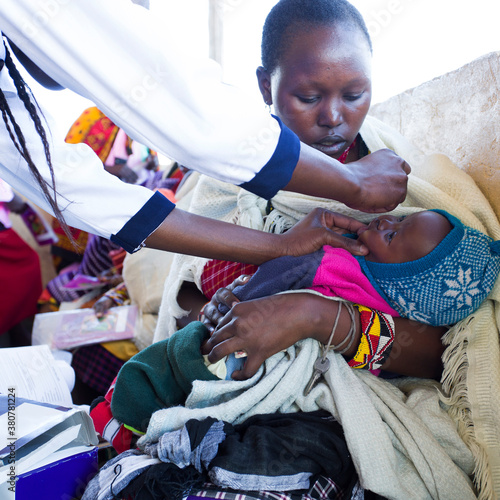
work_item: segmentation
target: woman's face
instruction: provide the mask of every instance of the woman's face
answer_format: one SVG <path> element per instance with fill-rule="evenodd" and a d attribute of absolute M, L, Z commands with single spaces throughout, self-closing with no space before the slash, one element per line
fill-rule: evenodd
<path fill-rule="evenodd" d="M 338 158 L 355 139 L 369 109 L 371 98 L 371 53 L 366 39 L 360 30 L 341 26 L 300 30 L 292 39 L 278 66 L 270 76 L 262 67 L 257 72 L 260 88 L 266 102 L 274 105 L 274 112 L 289 128 L 297 134 L 301 141 L 334 158 Z"/>

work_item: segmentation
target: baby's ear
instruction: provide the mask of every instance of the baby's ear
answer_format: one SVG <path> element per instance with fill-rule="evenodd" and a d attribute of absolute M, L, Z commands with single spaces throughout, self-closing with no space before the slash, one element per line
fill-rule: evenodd
<path fill-rule="evenodd" d="M 267 70 L 261 66 L 259 66 L 256 71 L 256 74 L 258 82 L 259 89 L 263 97 L 264 101 L 266 105 L 272 105 L 271 81 L 270 76 Z"/>

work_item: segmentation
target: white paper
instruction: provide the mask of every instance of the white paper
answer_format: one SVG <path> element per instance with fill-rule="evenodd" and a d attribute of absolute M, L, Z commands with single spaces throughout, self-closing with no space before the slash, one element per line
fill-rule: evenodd
<path fill-rule="evenodd" d="M 41 428 L 41 422 L 47 422 L 44 428 L 48 428 L 55 423 L 59 422 L 66 417 L 60 410 L 53 408 L 36 405 L 29 402 L 23 402 L 21 405 L 17 406 L 15 411 L 16 417 L 16 437 L 27 436 L 31 435 L 35 431 Z M 7 428 L 8 422 L 8 413 L 0 414 L 0 432 Z M 2 442 L 2 449 L 5 444 L 6 443 Z"/>
<path fill-rule="evenodd" d="M 78 435 L 81 426 L 77 425 L 64 430 L 20 460 L 16 462 L 16 475 L 19 476 L 25 473 L 36 469 L 42 466 L 42 464 L 53 463 L 52 455 L 66 446 L 76 439 Z M 0 483 L 6 482 L 9 478 L 7 472 L 11 465 L 7 465 L 0 469 Z M 67 449 L 68 456 L 74 455 L 72 449 Z"/>
<path fill-rule="evenodd" d="M 7 394 L 10 388 L 13 388 L 16 398 L 24 398 L 68 407 L 72 407 L 72 399 L 68 386 L 47 345 L 8 348 L 0 349 L 0 393 Z"/>

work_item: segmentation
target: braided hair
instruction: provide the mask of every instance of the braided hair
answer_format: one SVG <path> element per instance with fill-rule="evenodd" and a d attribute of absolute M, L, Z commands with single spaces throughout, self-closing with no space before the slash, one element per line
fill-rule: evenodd
<path fill-rule="evenodd" d="M 19 97 L 23 103 L 31 118 L 42 143 L 46 161 L 50 171 L 51 179 L 50 183 L 43 178 L 34 162 L 28 149 L 24 135 L 11 110 L 2 89 L 0 87 L 0 110 L 7 130 L 13 144 L 27 164 L 32 174 L 39 185 L 43 193 L 65 233 L 72 243 L 75 245 L 74 239 L 61 211 L 58 206 L 57 201 L 57 195 L 54 171 L 51 159 L 50 148 L 45 129 L 40 118 L 38 111 L 41 111 L 35 98 L 31 90 L 16 67 L 9 51 L 5 45 L 5 61 L 0 61 L 0 71 L 5 63 L 10 76 L 14 83 Z M 54 194 L 52 197 L 51 190 Z"/>

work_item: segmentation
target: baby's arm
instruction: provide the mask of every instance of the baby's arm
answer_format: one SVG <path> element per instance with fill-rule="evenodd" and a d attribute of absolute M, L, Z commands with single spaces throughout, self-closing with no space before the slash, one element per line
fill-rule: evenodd
<path fill-rule="evenodd" d="M 189 311 L 189 314 L 177 319 L 177 327 L 180 329 L 184 327 L 191 322 L 196 321 L 203 307 L 207 302 L 207 298 L 197 287 L 195 283 L 191 282 L 183 282 L 177 297 L 177 301 L 180 307 L 186 311 Z"/>
<path fill-rule="evenodd" d="M 442 355 L 445 349 L 441 339 L 446 331 L 446 327 L 436 327 L 403 318 L 394 318 L 395 328 L 395 338 L 391 353 L 385 364 L 381 367 L 385 370 L 403 375 L 427 378 L 440 379 L 443 368 L 442 361 Z"/>

